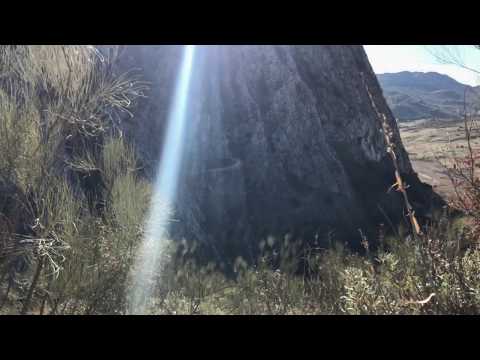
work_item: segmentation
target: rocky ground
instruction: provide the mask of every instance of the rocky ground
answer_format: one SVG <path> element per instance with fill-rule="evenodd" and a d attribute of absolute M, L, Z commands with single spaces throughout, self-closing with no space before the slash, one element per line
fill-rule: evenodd
<path fill-rule="evenodd" d="M 445 166 L 452 166 L 452 159 L 466 154 L 467 150 L 467 143 L 465 137 L 465 133 L 464 122 L 460 120 L 443 121 L 419 120 L 418 121 L 399 123 L 399 127 L 403 143 L 409 154 L 413 167 L 423 182 L 431 184 L 440 195 L 447 198 L 453 195 L 453 190 L 452 185 L 446 175 Z M 474 150 L 480 150 L 480 128 L 475 125 L 472 134 L 472 146 Z"/>

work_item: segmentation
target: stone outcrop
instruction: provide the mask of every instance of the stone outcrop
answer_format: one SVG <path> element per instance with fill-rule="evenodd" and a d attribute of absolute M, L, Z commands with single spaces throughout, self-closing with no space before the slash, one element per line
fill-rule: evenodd
<path fill-rule="evenodd" d="M 429 186 L 421 183 L 412 168 L 394 121 L 362 46 L 234 46 L 227 46 L 196 46 L 185 148 L 173 233 L 178 236 L 208 244 L 218 256 L 254 255 L 261 239 L 269 235 L 293 234 L 296 239 L 311 240 L 317 233 L 319 241 L 326 241 L 329 236 L 347 241 L 355 246 L 360 242 L 359 228 L 373 241 L 379 223 L 400 223 L 404 218 L 404 206 L 400 194 L 387 191 L 394 182 L 394 169 L 386 151 L 380 120 L 373 108 L 367 93 L 368 88 L 379 111 L 385 114 L 392 130 L 402 174 L 409 186 L 408 191 L 418 216 L 428 216 L 433 202 L 441 202 Z M 154 168 L 163 144 L 164 130 L 182 52 L 182 46 L 126 46 L 119 65 L 124 68 L 140 67 L 152 87 L 148 97 L 139 106 L 133 123 L 126 129 L 133 137 L 143 159 Z"/>

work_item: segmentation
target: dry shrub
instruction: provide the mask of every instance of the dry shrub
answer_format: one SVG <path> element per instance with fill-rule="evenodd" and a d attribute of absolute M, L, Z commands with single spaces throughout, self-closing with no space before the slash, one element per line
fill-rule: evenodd
<path fill-rule="evenodd" d="M 133 245 L 141 230 L 139 226 L 148 195 L 149 185 L 135 176 L 136 160 L 132 150 L 119 139 L 119 124 L 130 112 L 135 100 L 143 95 L 146 85 L 133 73 L 117 74 L 115 68 L 116 46 L 107 59 L 93 46 L 0 46 L 0 192 L 7 205 L 0 208 L 0 217 L 2 221 L 0 255 L 0 286 L 7 284 L 0 306 L 8 300 L 10 289 L 15 288 L 23 314 L 40 305 L 40 313 L 48 310 L 54 313 L 71 309 L 94 312 L 103 307 L 103 312 L 120 311 L 121 275 L 110 282 L 105 274 L 115 275 L 125 272 Z M 98 305 L 98 298 L 112 299 L 110 306 Z M 127 206 L 134 199 L 142 201 L 142 206 Z M 17 265 L 22 263 L 24 270 L 19 273 Z M 103 212 L 97 209 L 103 203 Z M 116 293 L 110 297 L 103 294 Z"/>
<path fill-rule="evenodd" d="M 472 143 L 472 136 L 479 131 L 477 122 L 475 118 L 465 115 L 464 124 L 465 137 L 467 144 L 466 149 L 466 153 L 458 156 L 453 156 L 451 160 L 452 165 L 446 169 L 454 190 L 455 196 L 450 202 L 451 206 L 465 214 L 468 218 L 470 239 L 474 241 L 478 241 L 480 234 L 480 179 L 478 176 L 478 164 L 480 157 L 478 150 L 475 150 Z"/>

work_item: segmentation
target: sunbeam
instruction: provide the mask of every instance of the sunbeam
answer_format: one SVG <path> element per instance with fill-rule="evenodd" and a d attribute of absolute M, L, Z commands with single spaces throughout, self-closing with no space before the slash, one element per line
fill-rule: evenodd
<path fill-rule="evenodd" d="M 132 285 L 129 291 L 129 313 L 134 314 L 144 314 L 148 307 L 148 302 L 152 297 L 154 275 L 156 270 L 161 266 L 160 262 L 168 233 L 168 224 L 173 203 L 175 200 L 180 166 L 183 151 L 185 126 L 187 115 L 188 101 L 193 62 L 195 51 L 195 45 L 187 45 L 185 47 L 174 96 L 169 115 L 166 135 L 163 147 L 162 155 L 158 171 L 144 237 L 138 253 L 132 276 Z"/>

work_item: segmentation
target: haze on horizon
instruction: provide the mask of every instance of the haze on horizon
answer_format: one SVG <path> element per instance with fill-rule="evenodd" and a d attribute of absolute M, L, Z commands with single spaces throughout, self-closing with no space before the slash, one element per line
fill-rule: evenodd
<path fill-rule="evenodd" d="M 473 86 L 480 86 L 480 50 L 475 48 L 471 45 L 368 45 L 364 45 L 365 50 L 372 66 L 376 74 L 393 73 L 404 71 L 419 72 L 435 72 L 447 75 L 461 83 Z M 465 65 L 479 72 L 468 70 L 456 65 L 443 63 L 433 55 L 445 55 L 447 51 L 453 57 Z"/>

